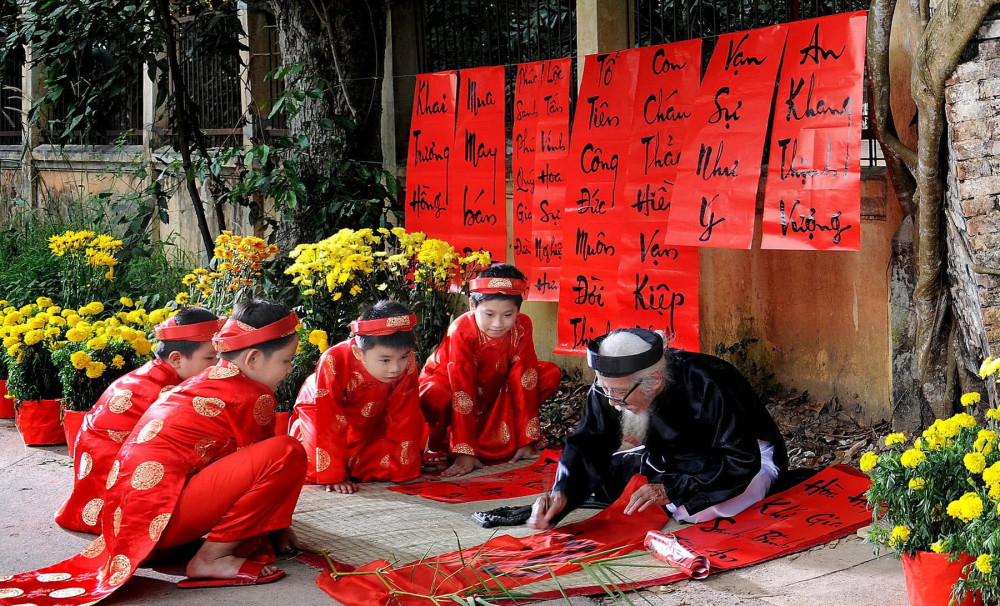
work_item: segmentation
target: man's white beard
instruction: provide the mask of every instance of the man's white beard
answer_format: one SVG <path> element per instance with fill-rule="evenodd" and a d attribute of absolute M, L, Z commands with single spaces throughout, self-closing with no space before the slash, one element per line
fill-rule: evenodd
<path fill-rule="evenodd" d="M 637 446 L 645 444 L 650 418 L 649 411 L 647 410 L 641 413 L 634 413 L 624 408 L 615 407 L 619 410 L 621 416 L 622 438 L 627 441 L 632 442 Z"/>

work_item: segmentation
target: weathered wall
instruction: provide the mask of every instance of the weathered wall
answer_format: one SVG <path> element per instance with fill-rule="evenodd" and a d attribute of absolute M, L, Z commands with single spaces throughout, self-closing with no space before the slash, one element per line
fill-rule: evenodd
<path fill-rule="evenodd" d="M 947 132 L 951 152 L 948 173 L 947 220 L 950 282 L 955 303 L 955 312 L 962 317 L 961 325 L 966 329 L 961 340 L 966 359 L 973 361 L 1000 353 L 1000 218 L 1000 65 L 1000 14 L 984 24 L 970 44 L 945 89 Z"/>

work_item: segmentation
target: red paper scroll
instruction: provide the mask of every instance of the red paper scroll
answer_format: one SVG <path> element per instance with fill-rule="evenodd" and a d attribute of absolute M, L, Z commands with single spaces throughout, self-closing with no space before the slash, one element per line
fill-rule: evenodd
<path fill-rule="evenodd" d="M 703 80 L 688 135 L 683 145 L 667 231 L 668 241 L 675 245 L 750 248 L 753 236 L 756 195 L 773 91 L 786 33 L 785 25 L 777 25 L 759 29 L 721 35 Z"/>
<path fill-rule="evenodd" d="M 406 187 L 406 226 L 409 231 L 421 231 L 434 238 L 450 239 L 452 230 L 448 181 L 451 170 L 451 152 L 455 136 L 457 74 L 453 71 L 416 75 L 416 92 L 411 122 L 407 164 Z"/>
<path fill-rule="evenodd" d="M 699 250 L 695 247 L 671 246 L 665 238 L 665 226 L 648 223 L 631 223 L 623 236 L 622 245 L 625 252 L 622 256 L 616 285 L 620 314 L 619 323 L 611 328 L 622 328 L 633 326 L 663 331 L 670 346 L 691 351 L 699 351 Z"/>
<path fill-rule="evenodd" d="M 558 301 L 558 287 L 563 258 L 563 232 L 561 222 L 566 202 L 567 175 L 570 140 L 570 95 L 571 59 L 560 59 L 541 62 L 540 104 L 537 128 L 532 216 L 532 231 L 531 248 L 533 264 L 529 277 L 530 287 L 527 300 L 540 301 Z"/>
<path fill-rule="evenodd" d="M 328 573 L 321 573 L 316 580 L 319 587 L 340 602 L 349 606 L 390 605 L 404 606 L 428 604 L 429 598 L 420 596 L 434 596 L 441 602 L 450 601 L 449 596 L 471 588 L 510 589 L 553 576 L 563 575 L 581 569 L 579 562 L 627 554 L 638 548 L 649 530 L 661 528 L 669 520 L 662 508 L 654 507 L 626 516 L 623 512 L 635 490 L 646 483 L 645 478 L 638 475 L 632 478 L 621 497 L 605 510 L 587 520 L 522 538 L 500 535 L 481 545 L 395 567 L 385 560 L 378 560 L 356 569 L 357 574 L 336 579 Z"/>
<path fill-rule="evenodd" d="M 454 143 L 453 165 L 448 184 L 449 197 L 452 205 L 452 232 L 447 240 L 461 253 L 484 249 L 490 251 L 494 261 L 506 261 L 506 150 L 504 116 L 505 98 L 504 67 L 497 66 L 460 70 L 461 83 Z"/>
<path fill-rule="evenodd" d="M 532 244 L 532 213 L 535 190 L 535 161 L 537 150 L 537 129 L 541 101 L 542 62 L 518 64 L 514 98 L 511 166 L 513 189 L 512 197 L 513 209 L 513 263 L 531 279 L 534 256 Z"/>
<path fill-rule="evenodd" d="M 451 481 L 439 480 L 392 486 L 388 489 L 393 491 L 420 496 L 432 500 L 451 503 L 460 503 L 511 498 L 534 495 L 548 491 L 552 486 L 560 455 L 560 451 L 546 450 L 541 455 L 538 460 L 527 466 L 508 471 L 475 477 L 471 479 Z"/>
<path fill-rule="evenodd" d="M 788 38 L 775 105 L 765 196 L 762 248 L 860 250 L 860 166 L 862 95 L 866 25 L 866 12 L 859 11 L 788 24 Z"/>
<path fill-rule="evenodd" d="M 639 61 L 626 180 L 626 213 L 628 222 L 654 223 L 665 229 L 683 140 L 693 113 L 700 80 L 701 54 L 701 39 L 639 49 Z"/>
<path fill-rule="evenodd" d="M 604 333 L 618 317 L 617 280 L 622 228 L 625 217 L 625 168 L 627 163 L 639 50 L 631 50 L 587 56 L 575 116 L 569 159 L 566 207 L 562 219 L 564 250 L 560 281 L 557 353 L 583 354 L 589 340 Z"/>

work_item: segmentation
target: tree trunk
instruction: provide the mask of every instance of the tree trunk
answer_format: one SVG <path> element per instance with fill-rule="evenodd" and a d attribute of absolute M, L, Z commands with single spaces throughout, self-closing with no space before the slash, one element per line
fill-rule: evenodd
<path fill-rule="evenodd" d="M 308 207 L 324 203 L 323 196 L 315 186 L 337 171 L 344 159 L 381 163 L 380 127 L 381 113 L 381 93 L 386 24 L 386 5 L 364 0 L 289 0 L 274 4 L 282 60 L 285 65 L 304 64 L 301 74 L 308 74 L 309 80 L 287 85 L 307 89 L 323 85 L 324 93 L 320 98 L 308 97 L 301 103 L 298 114 L 290 120 L 289 129 L 294 135 L 305 134 L 310 142 L 308 152 L 300 156 L 298 171 L 307 188 L 307 199 L 300 204 L 290 225 L 279 233 L 279 244 L 287 249 L 300 241 L 302 236 L 316 232 L 317 226 L 300 224 L 299 217 L 309 217 Z"/>

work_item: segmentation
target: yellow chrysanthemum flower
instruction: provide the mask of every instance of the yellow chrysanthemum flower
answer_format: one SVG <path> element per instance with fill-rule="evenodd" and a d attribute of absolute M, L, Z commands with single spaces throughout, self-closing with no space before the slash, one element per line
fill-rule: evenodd
<path fill-rule="evenodd" d="M 906 439 L 905 435 L 902 433 L 892 433 L 887 435 L 884 442 L 886 446 L 892 446 L 897 444 L 901 444 L 905 443 Z"/>
<path fill-rule="evenodd" d="M 962 395 L 961 398 L 961 404 L 964 406 L 970 406 L 975 404 L 981 401 L 981 394 L 977 392 L 970 392 Z"/>
<path fill-rule="evenodd" d="M 983 478 L 988 486 L 996 485 L 1000 485 L 1000 462 L 996 462 L 983 471 Z"/>
<path fill-rule="evenodd" d="M 923 478 L 918 477 L 910 480 L 909 483 L 909 488 L 915 491 L 923 490 L 927 484 Z"/>
<path fill-rule="evenodd" d="M 965 466 L 971 473 L 978 474 L 983 472 L 986 467 L 986 460 L 983 454 L 979 452 L 970 452 L 964 456 L 963 461 Z"/>
<path fill-rule="evenodd" d="M 136 339 L 132 345 L 134 350 L 141 356 L 146 356 L 152 351 L 152 347 L 150 342 L 144 337 L 141 337 Z"/>
<path fill-rule="evenodd" d="M 983 503 L 980 497 L 975 493 L 970 492 L 964 494 L 961 498 L 948 504 L 947 513 L 951 516 L 964 522 L 968 522 L 981 516 L 983 511 Z"/>
<path fill-rule="evenodd" d="M 93 379 L 101 376 L 104 372 L 106 368 L 106 364 L 99 362 L 92 362 L 87 365 L 86 370 L 86 376 Z"/>
<path fill-rule="evenodd" d="M 39 307 L 43 308 L 47 308 L 53 306 L 53 302 L 51 298 L 47 297 L 40 297 L 36 299 L 36 303 Z"/>
<path fill-rule="evenodd" d="M 134 303 L 131 298 L 127 297 L 120 297 L 119 302 L 124 306 L 129 307 L 133 307 Z"/>
<path fill-rule="evenodd" d="M 862 471 L 867 472 L 874 468 L 877 464 L 879 457 L 873 452 L 870 451 L 865 453 L 860 459 L 859 466 Z"/>
<path fill-rule="evenodd" d="M 902 526 L 895 526 L 892 531 L 889 541 L 890 546 L 897 547 L 909 540 L 911 533 L 910 527 Z"/>
<path fill-rule="evenodd" d="M 66 338 L 70 341 L 77 342 L 81 342 L 87 339 L 89 335 L 88 331 L 78 328 L 72 328 L 65 334 Z"/>
<path fill-rule="evenodd" d="M 34 329 L 27 332 L 24 337 L 24 343 L 29 346 L 34 345 L 40 342 L 44 339 L 45 335 L 44 330 L 38 329 Z"/>
<path fill-rule="evenodd" d="M 986 415 L 989 419 L 1000 420 L 1000 409 L 995 408 L 991 408 L 987 410 Z"/>
<path fill-rule="evenodd" d="M 123 355 L 115 355 L 110 364 L 117 369 L 123 368 L 125 361 Z"/>
<path fill-rule="evenodd" d="M 915 468 L 922 462 L 926 460 L 926 454 L 921 451 L 912 449 L 906 451 L 901 455 L 900 462 L 904 467 Z"/>
<path fill-rule="evenodd" d="M 981 554 L 976 560 L 975 565 L 978 570 L 984 574 L 988 574 L 992 572 L 991 554 Z"/>
<path fill-rule="evenodd" d="M 935 541 L 937 542 L 932 543 L 930 547 L 933 552 L 938 553 L 943 553 L 945 550 L 944 544 L 939 541 Z"/>
<path fill-rule="evenodd" d="M 86 368 L 90 364 L 92 360 L 89 354 L 83 351 L 77 351 L 70 356 L 70 361 L 75 368 L 81 370 Z"/>
<path fill-rule="evenodd" d="M 190 297 L 188 293 L 182 293 L 184 292 L 176 294 L 175 301 L 179 304 L 186 304 L 190 301 Z"/>

